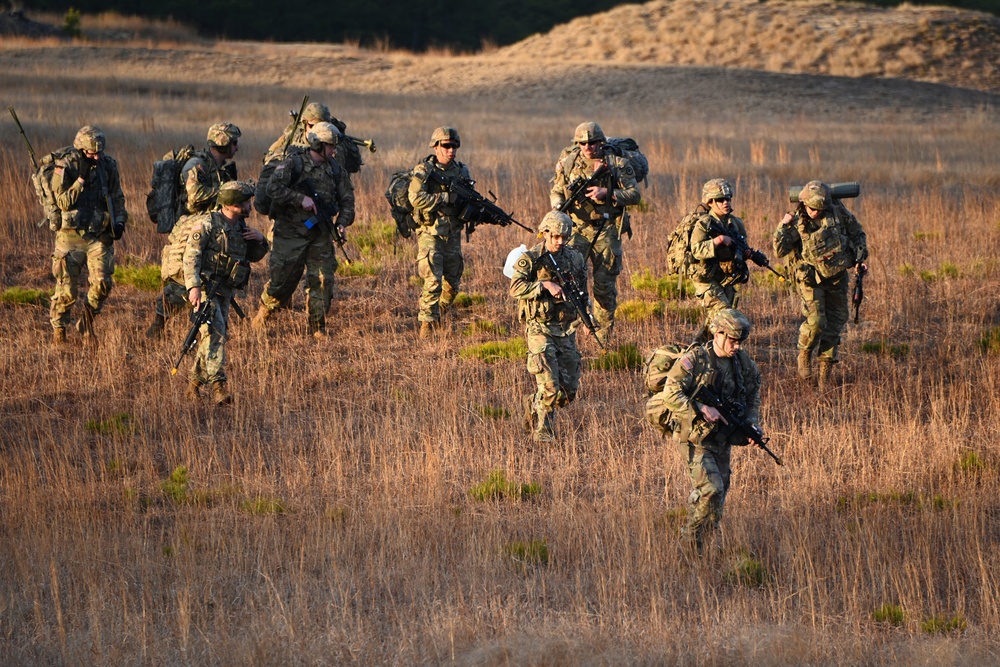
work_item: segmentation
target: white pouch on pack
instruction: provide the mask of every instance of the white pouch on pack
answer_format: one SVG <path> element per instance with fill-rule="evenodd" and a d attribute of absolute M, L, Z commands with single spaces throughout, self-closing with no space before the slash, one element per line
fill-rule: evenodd
<path fill-rule="evenodd" d="M 505 262 L 503 273 L 508 279 L 512 279 L 514 276 L 514 267 L 516 263 L 520 258 L 528 249 L 523 243 L 520 246 L 512 250 L 508 255 Z"/>

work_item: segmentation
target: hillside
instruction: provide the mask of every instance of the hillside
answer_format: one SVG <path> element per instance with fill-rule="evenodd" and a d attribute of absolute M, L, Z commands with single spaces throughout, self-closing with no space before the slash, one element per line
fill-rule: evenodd
<path fill-rule="evenodd" d="M 1000 19 L 989 14 L 943 7 L 904 6 L 888 8 L 814 0 L 657 0 L 641 5 L 625 5 L 595 16 L 579 18 L 500 50 L 497 56 L 513 59 L 704 66 L 855 77 L 891 77 L 954 85 L 985 91 L 1000 90 L 1000 70 L 997 45 L 1000 41 Z"/>

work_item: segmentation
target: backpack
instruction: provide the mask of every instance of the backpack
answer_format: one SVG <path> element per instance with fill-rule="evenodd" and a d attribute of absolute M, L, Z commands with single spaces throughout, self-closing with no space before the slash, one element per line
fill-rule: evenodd
<path fill-rule="evenodd" d="M 259 174 L 255 189 L 255 194 L 253 202 L 253 208 L 259 213 L 266 216 L 271 216 L 272 199 L 267 193 L 267 187 L 270 179 L 276 167 L 282 160 L 292 156 L 299 155 L 305 152 L 304 148 L 294 145 L 289 147 L 283 158 L 279 159 L 274 159 L 263 165 Z"/>
<path fill-rule="evenodd" d="M 408 196 L 408 190 L 413 174 L 412 170 L 395 172 L 391 177 L 385 195 L 391 207 L 391 214 L 396 224 L 397 231 L 400 236 L 406 239 L 410 238 L 412 233 L 419 227 L 413 217 L 413 208 Z"/>
<path fill-rule="evenodd" d="M 677 275 L 683 277 L 687 277 L 688 268 L 696 262 L 690 252 L 690 241 L 693 230 L 702 213 L 703 204 L 698 206 L 694 211 L 684 216 L 680 222 L 668 238 L 666 251 L 667 269 L 669 275 Z"/>
<path fill-rule="evenodd" d="M 31 180 L 44 213 L 43 219 L 39 221 L 38 227 L 47 222 L 51 231 L 58 231 L 62 225 L 62 214 L 57 204 L 55 195 L 53 191 L 51 182 L 57 161 L 61 160 L 77 151 L 70 145 L 50 153 L 42 158 L 37 169 L 31 176 Z"/>
<path fill-rule="evenodd" d="M 655 395 L 663 390 L 668 372 L 679 357 L 697 344 L 685 345 L 678 343 L 670 343 L 654 350 L 646 359 L 643 368 L 644 383 L 649 396 Z"/>
<path fill-rule="evenodd" d="M 194 146 L 189 144 L 181 148 L 167 153 L 152 166 L 151 188 L 146 197 L 146 207 L 149 218 L 156 225 L 158 234 L 169 234 L 179 218 L 185 214 L 184 203 L 180 186 L 180 175 L 182 167 L 194 154 Z"/>
<path fill-rule="evenodd" d="M 636 141 L 631 138 L 607 138 L 606 144 L 613 154 L 627 159 L 634 170 L 637 183 L 641 183 L 647 178 L 649 171 L 649 163 L 647 158 L 640 150 Z"/>

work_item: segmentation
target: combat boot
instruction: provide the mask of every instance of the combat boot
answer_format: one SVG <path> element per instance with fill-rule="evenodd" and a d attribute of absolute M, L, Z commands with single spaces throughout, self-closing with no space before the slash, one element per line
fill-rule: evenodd
<path fill-rule="evenodd" d="M 832 371 L 833 360 L 829 358 L 824 357 L 819 359 L 819 363 L 818 384 L 821 389 L 827 386 L 830 380 Z"/>
<path fill-rule="evenodd" d="M 537 420 L 537 426 L 534 432 L 533 439 L 535 443 L 553 443 L 556 439 L 556 435 L 554 429 L 553 417 L 552 413 L 548 413 L 543 416 L 536 416 Z"/>
<path fill-rule="evenodd" d="M 57 348 L 62 347 L 66 345 L 66 337 L 64 328 L 54 328 L 53 331 L 52 346 Z"/>
<path fill-rule="evenodd" d="M 440 325 L 439 321 L 425 321 L 421 323 L 419 335 L 421 339 L 427 339 L 431 337 L 440 330 Z"/>
<path fill-rule="evenodd" d="M 800 378 L 805 379 L 810 379 L 812 376 L 811 359 L 811 350 L 805 349 L 799 351 L 797 365 Z"/>
<path fill-rule="evenodd" d="M 217 405 L 226 405 L 231 404 L 233 400 L 232 396 L 227 390 L 225 381 L 218 381 L 212 384 L 212 388 L 213 402 Z"/>
<path fill-rule="evenodd" d="M 266 321 L 271 317 L 272 311 L 268 307 L 261 305 L 258 310 L 251 323 L 251 327 L 256 330 L 263 330 L 266 326 Z"/>
<path fill-rule="evenodd" d="M 146 337 L 153 340 L 162 340 L 165 323 L 165 317 L 157 312 L 153 322 L 146 333 Z"/>
<path fill-rule="evenodd" d="M 185 396 L 189 401 L 196 402 L 200 400 L 201 381 L 194 379 L 190 379 L 185 395 Z"/>

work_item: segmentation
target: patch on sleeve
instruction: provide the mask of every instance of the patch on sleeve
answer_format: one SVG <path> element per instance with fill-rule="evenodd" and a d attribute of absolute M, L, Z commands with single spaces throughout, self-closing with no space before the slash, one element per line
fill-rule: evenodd
<path fill-rule="evenodd" d="M 192 238 L 195 242 L 200 240 L 202 235 L 200 231 L 194 231 L 192 234 Z"/>
<path fill-rule="evenodd" d="M 518 261 L 515 267 L 523 272 L 530 271 L 531 263 L 527 258 L 522 256 Z"/>
<path fill-rule="evenodd" d="M 681 358 L 680 363 L 681 367 L 689 372 L 694 369 L 694 360 L 690 357 L 686 356 Z"/>
<path fill-rule="evenodd" d="M 624 171 L 627 176 L 634 177 L 635 174 L 631 164 L 626 164 Z"/>

